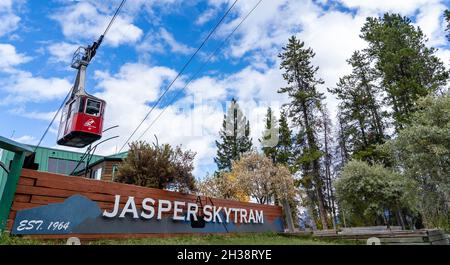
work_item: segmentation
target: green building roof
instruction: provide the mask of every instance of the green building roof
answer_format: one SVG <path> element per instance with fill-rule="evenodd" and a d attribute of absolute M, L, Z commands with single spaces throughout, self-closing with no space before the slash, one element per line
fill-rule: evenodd
<path fill-rule="evenodd" d="M 76 172 L 84 168 L 86 161 L 83 162 L 77 166 L 79 160 L 83 157 L 84 153 L 58 149 L 54 148 L 44 147 L 38 147 L 36 150 L 35 161 L 38 165 L 38 170 L 40 171 L 57 173 L 69 175 L 76 167 Z M 107 158 L 116 159 L 122 159 L 127 156 L 127 152 L 120 153 L 108 156 L 93 155 L 89 163 L 90 165 L 102 160 L 109 159 Z M 0 149 L 0 161 L 4 163 L 7 167 L 15 154 L 13 152 L 2 149 Z M 4 176 L 7 173 L 2 170 L 0 173 L 0 178 Z M 36 146 L 28 145 L 22 145 L 30 148 L 34 150 Z"/>

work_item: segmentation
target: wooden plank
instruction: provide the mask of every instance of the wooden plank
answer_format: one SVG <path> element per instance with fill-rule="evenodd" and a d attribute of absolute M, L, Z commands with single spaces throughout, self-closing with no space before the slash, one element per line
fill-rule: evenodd
<path fill-rule="evenodd" d="M 17 194 L 17 190 L 15 196 L 14 201 L 21 202 L 30 202 L 31 198 L 31 195 L 27 194 Z"/>
<path fill-rule="evenodd" d="M 13 204 L 11 208 L 12 211 L 17 211 L 25 209 L 28 209 L 44 205 L 42 204 L 31 203 L 17 202 L 13 202 Z"/>
<path fill-rule="evenodd" d="M 113 201 L 115 194 L 120 194 L 123 196 L 133 196 L 141 200 L 144 198 L 149 197 L 156 200 L 163 199 L 174 201 L 176 200 L 180 201 L 195 202 L 197 197 L 189 195 L 184 195 L 180 193 L 168 191 L 151 189 L 141 187 L 139 188 L 148 189 L 147 192 L 128 190 L 126 192 L 112 189 L 108 187 L 103 187 L 102 190 L 108 190 Z M 88 194 L 94 194 L 98 187 L 88 186 L 72 186 L 68 183 L 57 181 L 50 182 L 45 180 L 38 180 L 37 186 L 42 187 L 51 187 L 73 191 L 73 194 L 85 193 L 87 197 L 91 196 Z M 282 211 L 281 207 L 277 206 L 253 204 L 247 203 L 237 203 L 233 201 L 228 201 L 220 200 L 217 203 L 215 198 L 214 201 L 213 199 L 214 205 L 224 207 L 243 208 L 259 210 L 263 210 L 267 213 L 271 213 L 281 215 Z M 82 191 L 86 191 L 86 193 L 82 192 Z"/>
<path fill-rule="evenodd" d="M 68 179 L 62 180 L 60 179 L 51 181 L 38 179 L 37 186 L 44 187 L 60 189 L 78 192 L 93 193 L 99 194 L 110 195 L 113 199 L 116 194 L 123 196 L 131 196 L 143 198 L 148 197 L 156 199 L 162 198 L 170 200 L 174 200 L 181 199 L 185 201 L 190 201 L 195 202 L 196 198 L 197 197 L 191 196 L 182 195 L 178 193 L 152 189 L 143 187 L 131 186 L 124 184 L 119 184 L 119 186 L 115 183 L 104 182 L 96 180 L 94 180 L 94 183 L 85 183 L 82 185 L 78 185 L 67 180 Z"/>
<path fill-rule="evenodd" d="M 430 236 L 428 236 L 430 242 L 443 240 L 448 239 L 447 235 L 442 232 L 441 234 L 437 234 Z"/>
<path fill-rule="evenodd" d="M 313 235 L 321 236 L 322 235 L 337 235 L 337 231 L 335 230 L 315 230 L 317 231 L 313 231 Z"/>
<path fill-rule="evenodd" d="M 427 238 L 425 237 L 411 237 L 407 238 L 380 238 L 380 241 L 383 243 L 423 243 L 428 242 Z"/>
<path fill-rule="evenodd" d="M 37 204 L 46 205 L 53 203 L 57 203 L 62 202 L 66 199 L 65 198 L 57 197 L 43 196 L 37 195 L 33 195 L 31 201 L 31 203 Z"/>
<path fill-rule="evenodd" d="M 137 193 L 142 192 L 149 195 L 153 193 L 163 196 L 173 196 L 177 194 L 185 199 L 190 199 L 195 201 L 196 197 L 197 196 L 184 194 L 177 192 L 149 188 L 126 184 L 88 179 L 77 177 L 70 177 L 62 175 L 46 173 L 42 172 L 36 173 L 36 171 L 28 170 L 24 169 L 23 174 L 25 176 L 31 176 L 43 181 L 45 180 L 51 182 L 43 182 L 47 185 L 51 185 L 54 182 L 52 187 L 59 188 L 80 190 L 77 188 L 86 188 L 86 185 L 90 186 L 88 192 L 94 192 L 110 194 L 118 194 L 118 192 L 124 192 Z M 261 204 L 243 202 L 233 201 L 236 206 L 245 205 L 252 205 L 262 208 L 279 207 L 281 206 L 265 205 L 259 205 Z M 230 202 L 230 200 L 226 200 L 213 198 L 213 202 L 221 203 Z"/>
<path fill-rule="evenodd" d="M 14 220 L 16 216 L 17 211 L 16 213 L 16 211 L 11 211 L 9 216 L 8 219 L 10 219 Z"/>
<path fill-rule="evenodd" d="M 67 198 L 73 195 L 79 194 L 87 197 L 95 201 L 101 201 L 114 203 L 116 197 L 112 195 L 106 195 L 102 194 L 85 192 L 81 192 L 70 190 L 52 188 L 40 187 L 38 186 L 34 187 L 30 187 L 22 186 L 17 189 L 22 193 L 34 195 L 39 195 L 53 197 Z M 125 203 L 128 197 L 124 196 L 121 196 L 121 202 Z M 136 201 L 137 202 L 143 199 L 143 197 L 141 198 L 134 196 Z"/>
<path fill-rule="evenodd" d="M 339 233 L 339 235 L 344 236 L 361 236 L 380 237 L 408 237 L 423 236 L 427 236 L 427 234 L 423 232 L 415 232 L 395 231 L 385 231 L 387 232 L 379 233 Z"/>
<path fill-rule="evenodd" d="M 450 245 L 450 243 L 449 239 L 441 239 L 443 240 L 435 241 L 431 242 L 432 245 Z"/>
<path fill-rule="evenodd" d="M 114 203 L 115 197 L 111 195 L 106 195 L 94 193 L 80 192 L 68 190 L 50 188 L 33 186 L 19 186 L 17 189 L 19 193 L 34 195 L 40 195 L 45 196 L 56 197 L 67 198 L 74 195 L 81 195 L 85 196 L 94 201 L 98 201 L 109 202 Z M 121 202 L 125 203 L 128 198 L 124 196 L 121 197 Z M 137 201 L 144 198 L 136 198 Z"/>
<path fill-rule="evenodd" d="M 428 242 L 425 242 L 421 243 L 385 243 L 387 244 L 382 243 L 382 245 L 430 245 L 430 243 Z"/>
<path fill-rule="evenodd" d="M 163 196 L 168 197 L 181 196 L 188 200 L 189 198 L 195 202 L 196 196 L 169 191 L 126 184 L 121 183 L 109 182 L 78 177 L 70 177 L 62 175 L 40 172 L 24 170 L 28 174 L 34 177 L 36 177 L 38 182 L 36 186 L 65 189 L 70 190 L 90 192 L 104 194 L 109 194 L 113 195 L 122 193 L 127 194 L 139 194 Z"/>
<path fill-rule="evenodd" d="M 393 241 L 397 240 L 401 238 L 412 238 L 416 237 L 427 238 L 428 240 L 427 235 L 425 231 L 416 230 L 418 231 L 392 231 L 388 233 L 374 234 L 375 233 L 361 234 L 354 233 L 350 234 L 346 234 L 338 233 L 337 235 L 329 234 L 315 234 L 312 236 L 334 239 L 359 240 L 365 240 L 371 237 L 377 237 L 381 239 L 389 238 Z"/>
<path fill-rule="evenodd" d="M 7 230 L 12 230 L 14 222 L 14 220 L 12 219 L 8 219 L 7 221 L 7 225 L 5 226 L 9 229 Z"/>
<path fill-rule="evenodd" d="M 22 185 L 33 186 L 35 183 L 36 179 L 32 178 L 24 177 L 20 177 L 19 180 L 18 185 Z"/>
<path fill-rule="evenodd" d="M 443 231 L 438 229 L 434 229 L 432 230 L 427 230 L 427 234 L 430 236 L 443 234 Z"/>
<path fill-rule="evenodd" d="M 387 228 L 387 226 L 367 226 L 365 227 L 358 227 L 342 228 L 342 231 L 345 232 L 351 232 L 358 231 L 356 232 L 363 231 L 381 231 L 385 230 L 389 231 L 390 229 Z M 398 227 L 391 227 L 391 230 L 395 230 L 399 230 Z M 401 231 L 401 226 L 400 229 Z M 395 229 L 392 229 L 393 228 Z"/>

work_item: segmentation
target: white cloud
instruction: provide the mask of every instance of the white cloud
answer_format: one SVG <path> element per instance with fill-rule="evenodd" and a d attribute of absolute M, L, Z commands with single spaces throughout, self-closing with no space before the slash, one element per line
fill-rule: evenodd
<path fill-rule="evenodd" d="M 33 136 L 28 135 L 24 135 L 20 137 L 15 137 L 11 140 L 13 140 L 17 142 L 24 144 L 36 145 L 38 143 L 38 139 Z"/>
<path fill-rule="evenodd" d="M 342 4 L 350 8 L 355 8 L 360 10 L 365 13 L 370 12 L 384 13 L 385 12 L 392 12 L 401 13 L 405 15 L 411 15 L 415 13 L 420 7 L 440 2 L 439 0 L 363 0 L 365 1 L 357 0 L 339 0 Z"/>
<path fill-rule="evenodd" d="M 25 63 L 31 60 L 31 58 L 23 54 L 17 53 L 16 49 L 13 45 L 9 44 L 4 44 L 0 43 L 0 71 L 9 72 L 10 72 L 14 71 L 14 67 L 21 64 Z"/>
<path fill-rule="evenodd" d="M 78 2 L 77 4 L 71 5 L 65 8 L 63 11 L 51 16 L 54 19 L 58 21 L 61 25 L 64 36 L 71 39 L 95 40 L 103 33 L 111 19 L 111 15 L 102 13 L 92 4 L 87 2 Z M 106 36 L 104 42 L 106 45 L 117 46 L 126 43 L 135 43 L 141 38 L 143 31 L 133 24 L 130 17 L 122 15 L 119 15 L 116 19 L 110 30 Z"/>
<path fill-rule="evenodd" d="M 201 169 L 208 166 L 213 163 L 213 158 L 216 153 L 216 147 L 214 142 L 217 138 L 220 127 L 222 123 L 223 115 L 221 107 L 212 102 L 203 104 L 196 105 L 192 110 L 187 102 L 184 100 L 167 108 L 163 115 L 151 128 L 146 134 L 143 139 L 150 141 L 154 141 L 154 135 L 156 134 L 160 143 L 169 143 L 172 145 L 180 145 L 197 153 L 194 162 L 195 169 L 194 175 L 204 177 L 204 173 Z M 151 121 L 153 121 L 160 111 L 159 108 L 152 116 L 143 128 L 145 129 Z"/>
<path fill-rule="evenodd" d="M 447 41 L 445 37 L 446 22 L 443 16 L 444 10 L 448 9 L 444 4 L 438 3 L 433 4 L 429 4 L 424 6 L 419 9 L 419 13 L 416 19 L 416 24 L 421 28 L 424 33 L 429 39 L 428 46 L 435 46 L 446 45 Z"/>
<path fill-rule="evenodd" d="M 102 91 L 95 95 L 107 101 L 104 128 L 119 124 L 119 128 L 109 131 L 104 135 L 103 139 L 116 135 L 121 137 L 103 144 L 99 148 L 99 153 L 108 154 L 116 152 L 148 112 L 153 104 L 148 102 L 155 101 L 167 83 L 177 75 L 174 70 L 163 67 L 152 67 L 141 64 L 126 64 L 120 68 L 119 72 L 113 75 L 102 72 L 97 72 L 98 86 Z M 143 139 L 151 142 L 155 141 L 154 134 L 158 137 L 160 143 L 169 143 L 173 145 L 182 144 L 183 148 L 188 148 L 198 153 L 194 163 L 200 167 L 204 165 L 210 165 L 215 151 L 214 140 L 223 115 L 219 106 L 199 105 L 192 110 L 189 98 L 184 98 L 166 109 L 163 115 L 146 134 Z M 132 139 L 135 140 L 161 112 L 162 107 L 158 106 L 152 113 Z M 197 170 L 195 174 L 201 174 Z"/>
<path fill-rule="evenodd" d="M 119 97 L 118 100 L 126 100 L 136 104 L 144 104 L 156 100 L 162 86 L 165 82 L 170 81 L 176 76 L 176 72 L 174 70 L 164 67 L 152 67 L 142 64 L 133 64 L 129 63 L 122 66 L 117 74 L 112 76 L 108 73 L 97 71 L 95 72 L 96 77 L 99 81 L 98 86 L 104 90 L 101 95 L 105 96 L 114 95 L 114 97 Z"/>
<path fill-rule="evenodd" d="M 0 0 L 0 21 L 3 23 L 0 23 L 0 37 L 16 30 L 21 19 L 15 14 L 14 13 L 13 8 L 13 4 L 12 0 Z"/>
<path fill-rule="evenodd" d="M 194 49 L 184 44 L 177 42 L 171 33 L 169 33 L 166 29 L 162 28 L 161 27 L 160 34 L 161 38 L 168 44 L 171 49 L 172 52 L 177 53 L 185 54 L 189 54 L 193 53 Z"/>
<path fill-rule="evenodd" d="M 27 118 L 38 120 L 40 120 L 50 122 L 53 118 L 56 113 L 56 111 L 45 112 L 35 111 L 28 111 L 23 107 L 18 107 L 20 108 L 15 108 L 10 110 L 9 112 L 12 114 Z"/>
<path fill-rule="evenodd" d="M 142 42 L 141 42 L 136 46 L 136 50 L 142 55 L 142 53 L 161 53 L 168 52 L 181 54 L 185 55 L 189 55 L 193 53 L 195 49 L 185 44 L 178 42 L 171 33 L 164 28 L 160 28 L 159 31 L 147 33 Z"/>
<path fill-rule="evenodd" d="M 226 83 L 222 81 L 208 76 L 204 76 L 193 81 L 191 83 L 187 88 L 189 94 L 193 95 L 196 98 L 207 100 L 221 100 L 225 98 L 227 93 L 226 88 Z"/>
<path fill-rule="evenodd" d="M 319 67 L 318 77 L 324 80 L 325 84 L 319 87 L 320 91 L 325 93 L 332 117 L 336 112 L 337 103 L 334 97 L 327 92 L 325 88 L 334 86 L 340 77 L 351 70 L 346 61 L 351 55 L 353 51 L 366 47 L 366 43 L 359 38 L 360 30 L 364 23 L 367 16 L 378 16 L 385 12 L 399 12 L 403 15 L 417 15 L 417 22 L 430 38 L 428 45 L 443 45 L 445 42 L 443 30 L 444 28 L 442 14 L 444 8 L 443 1 L 434 0 L 388 1 L 364 1 L 342 0 L 341 2 L 344 6 L 357 9 L 357 13 L 346 12 L 335 8 L 333 3 L 322 1 L 322 4 L 329 5 L 326 11 L 319 5 L 309 0 L 281 0 L 279 1 L 263 1 L 260 5 L 242 25 L 235 35 L 227 54 L 235 60 L 240 60 L 244 58 L 254 67 L 262 66 L 268 62 L 276 63 L 273 68 L 278 67 L 277 56 L 291 35 L 295 35 L 309 47 L 313 49 L 316 55 L 312 63 Z M 241 20 L 258 1 L 252 1 L 238 2 L 236 8 L 237 16 L 225 25 L 219 36 L 226 36 Z M 438 54 L 442 58 L 447 55 L 448 48 L 440 47 Z M 251 94 L 250 90 L 245 90 L 242 94 Z M 227 1 L 214 0 L 214 3 Z"/>
<path fill-rule="evenodd" d="M 242 71 L 240 81 L 246 83 L 246 88 L 236 91 L 240 98 L 249 98 L 259 91 L 276 91 L 284 82 L 281 76 L 282 72 L 278 69 L 279 65 L 277 54 L 281 52 L 281 47 L 286 44 L 290 36 L 295 35 L 309 47 L 313 49 L 316 55 L 313 60 L 313 64 L 319 67 L 318 77 L 324 79 L 325 84 L 318 89 L 327 95 L 331 112 L 335 114 L 336 100 L 326 92 L 326 87 L 334 86 L 340 76 L 351 70 L 346 61 L 354 51 L 365 47 L 364 41 L 359 38 L 360 29 L 365 21 L 365 16 L 358 14 L 354 15 L 331 9 L 326 12 L 311 1 L 307 0 L 295 1 L 284 0 L 263 2 L 244 23 L 238 31 L 229 51 L 229 55 L 237 59 L 247 55 L 247 59 L 253 67 L 257 68 L 272 65 L 259 75 L 269 75 L 260 78 L 267 80 L 261 83 L 262 87 L 255 87 L 252 83 L 246 82 L 246 75 L 253 76 L 248 80 L 255 80 L 255 71 Z M 235 27 L 254 5 L 258 1 L 246 1 L 238 4 L 237 8 L 239 16 L 225 25 L 222 37 Z M 277 93 L 266 92 L 261 98 L 266 99 L 272 99 Z"/>
<path fill-rule="evenodd" d="M 169 143 L 173 145 L 181 145 L 196 152 L 195 167 L 195 174 L 199 177 L 203 177 L 205 168 L 211 168 L 216 151 L 215 141 L 221 128 L 224 112 L 222 104 L 226 97 L 232 95 L 236 96 L 246 116 L 250 119 L 252 136 L 256 146 L 263 127 L 263 120 L 267 106 L 272 106 L 277 111 L 280 105 L 285 102 L 284 95 L 277 94 L 276 89 L 283 83 L 281 75 L 277 69 L 267 69 L 267 72 L 249 67 L 230 75 L 220 78 L 204 76 L 194 80 L 188 88 L 186 97 L 180 99 L 165 109 L 163 113 L 147 132 L 142 139 L 152 142 L 155 141 L 154 134 L 158 137 L 159 143 Z M 119 128 L 107 132 L 103 139 L 116 135 L 121 137 L 105 143 L 99 149 L 99 153 L 110 154 L 116 152 L 148 112 L 153 104 L 147 104 L 155 100 L 160 93 L 163 86 L 177 74 L 174 70 L 162 67 L 152 67 L 141 64 L 126 64 L 114 75 L 97 71 L 98 87 L 102 90 L 95 95 L 106 100 L 107 104 L 104 128 L 119 124 Z M 136 140 L 160 114 L 163 107 L 157 106 L 132 139 Z M 164 101 L 171 100 L 167 96 Z"/>
<path fill-rule="evenodd" d="M 147 55 L 149 53 L 163 53 L 165 50 L 165 48 L 162 42 L 163 41 L 158 40 L 155 37 L 156 33 L 155 35 L 153 32 L 151 32 L 146 34 L 146 35 L 141 42 L 136 45 L 136 50 L 140 55 L 141 56 Z"/>
<path fill-rule="evenodd" d="M 60 78 L 46 78 L 33 76 L 30 72 L 20 71 L 5 79 L 1 79 L 0 82 L 1 90 L 6 91 L 7 96 L 0 100 L 0 105 L 15 105 L 30 102 L 40 102 L 63 98 L 69 91 L 72 85 L 68 80 Z"/>
<path fill-rule="evenodd" d="M 213 8 L 207 10 L 200 15 L 195 22 L 196 25 L 202 25 L 209 21 L 210 20 L 216 15 L 217 11 L 217 9 Z"/>
<path fill-rule="evenodd" d="M 153 134 L 157 135 L 160 143 L 181 144 L 197 153 L 194 173 L 199 177 L 203 177 L 205 168 L 211 168 L 216 151 L 215 141 L 221 128 L 224 111 L 220 103 L 232 96 L 236 97 L 250 121 L 253 141 L 257 146 L 263 127 L 263 120 L 267 106 L 272 106 L 277 115 L 280 106 L 288 100 L 285 95 L 278 94 L 276 90 L 285 85 L 277 56 L 291 35 L 295 34 L 316 52 L 313 64 L 320 67 L 318 75 L 327 82 L 319 88 L 324 93 L 327 86 L 334 86 L 338 78 L 350 70 L 346 62 L 354 50 L 363 48 L 365 44 L 358 36 L 366 15 L 398 10 L 406 14 L 418 14 L 417 22 L 436 44 L 440 42 L 439 32 L 442 28 L 441 21 L 435 17 L 443 7 L 436 1 L 342 1 L 346 7 L 358 9 L 354 15 L 331 7 L 326 11 L 311 0 L 280 0 L 263 2 L 242 26 L 226 51 L 226 56 L 230 61 L 248 65 L 228 75 L 217 75 L 205 74 L 192 82 L 186 92 L 187 96 L 170 105 L 143 138 L 148 141 L 154 141 Z M 96 71 L 97 87 L 100 91 L 95 95 L 107 101 L 104 128 L 114 125 L 121 126 L 105 133 L 103 139 L 116 135 L 121 137 L 102 144 L 99 153 L 110 154 L 118 150 L 130 134 L 144 117 L 167 84 L 177 75 L 175 69 L 128 62 L 116 73 Z M 143 6 L 149 7 L 157 2 L 131 1 L 132 7 L 121 16 L 117 28 L 127 24 L 129 30 L 112 29 L 109 44 L 138 43 L 137 51 L 158 52 L 169 50 L 174 53 L 188 54 L 193 49 L 181 42 L 158 24 L 156 34 L 150 33 L 140 42 L 142 31 L 133 24 L 133 12 L 138 12 Z M 91 39 L 98 37 L 108 20 L 114 1 L 89 1 L 71 5 L 53 17 L 61 23 L 65 37 Z M 12 98 L 24 101 L 49 100 L 62 97 L 71 86 L 65 79 L 45 79 L 22 72 L 11 80 L 8 86 L 0 85 L 1 89 L 7 88 Z M 217 34 L 221 37 L 226 36 L 258 0 L 238 2 L 232 17 Z M 61 62 L 67 60 L 73 51 L 70 43 L 62 42 L 56 44 L 50 52 L 54 59 Z M 210 19 L 214 10 L 223 5 L 229 6 L 232 2 L 227 0 L 209 0 L 210 8 L 195 22 L 201 25 Z M 162 107 L 158 105 L 133 139 L 140 135 L 161 112 Z M 36 112 L 28 112 L 29 118 L 48 119 L 53 112 Z M 333 114 L 336 107 L 336 101 L 328 94 L 327 102 Z M 439 49 L 438 56 L 449 58 L 448 49 Z M 171 6 L 178 2 L 164 0 L 164 5 Z M 181 86 L 180 81 L 174 89 Z"/>
<path fill-rule="evenodd" d="M 299 31 L 303 21 L 311 22 L 311 18 L 317 17 L 320 9 L 310 1 L 297 1 L 281 0 L 279 1 L 264 1 L 260 4 L 240 27 L 234 36 L 230 51 L 233 57 L 239 58 L 249 52 L 254 51 L 267 57 L 272 60 L 275 58 L 280 46 L 287 40 L 289 36 Z M 233 20 L 225 24 L 219 32 L 219 36 L 225 36 L 234 29 L 254 6 L 259 1 L 244 1 L 237 3 L 234 12 L 238 14 Z"/>
<path fill-rule="evenodd" d="M 97 87 L 101 89 L 101 92 L 94 94 L 107 101 L 105 128 L 115 125 L 120 125 L 118 129 L 112 130 L 112 133 L 118 133 L 121 137 L 113 144 L 118 144 L 125 142 L 126 138 L 144 117 L 150 108 L 149 103 L 156 100 L 160 93 L 160 90 L 163 85 L 175 77 L 176 72 L 170 69 L 163 67 L 151 67 L 141 64 L 127 64 L 122 66 L 119 72 L 113 75 L 102 72 L 96 72 L 96 77 L 98 81 Z M 115 147 L 108 151 L 114 152 Z"/>
<path fill-rule="evenodd" d="M 0 10 L 6 9 L 10 9 L 12 5 L 12 0 L 0 0 Z"/>
<path fill-rule="evenodd" d="M 66 42 L 58 42 L 60 43 L 56 43 L 49 45 L 47 49 L 51 56 L 50 60 L 54 62 L 60 62 L 69 65 L 71 62 L 74 53 L 80 45 L 68 43 Z"/>
<path fill-rule="evenodd" d="M 450 49 L 446 49 L 442 48 L 437 50 L 436 55 L 444 64 L 447 70 L 450 69 Z"/>

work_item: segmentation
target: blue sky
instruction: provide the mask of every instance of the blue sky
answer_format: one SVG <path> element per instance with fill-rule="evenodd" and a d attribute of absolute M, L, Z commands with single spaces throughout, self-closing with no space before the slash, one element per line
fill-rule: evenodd
<path fill-rule="evenodd" d="M 277 110 L 288 98 L 277 93 L 277 89 L 285 85 L 280 73 L 277 55 L 290 36 L 295 34 L 317 53 L 313 63 L 320 67 L 319 75 L 326 83 L 319 88 L 327 95 L 326 101 L 333 116 L 336 109 L 336 100 L 326 93 L 326 87 L 334 86 L 338 78 L 350 70 L 345 61 L 354 50 L 365 48 L 365 44 L 359 37 L 359 31 L 367 16 L 378 16 L 386 12 L 397 12 L 411 17 L 416 25 L 421 27 L 429 39 L 429 45 L 438 48 L 437 55 L 448 65 L 450 61 L 450 47 L 444 36 L 445 25 L 442 13 L 449 5 L 448 1 L 430 0 L 375 1 L 341 0 L 337 1 L 315 0 L 264 0 L 213 60 L 200 73 L 186 89 L 182 90 L 186 82 L 217 46 L 253 7 L 258 0 L 239 0 L 223 24 L 203 48 L 187 70 L 163 101 L 152 113 L 133 139 L 140 135 L 155 119 L 166 106 L 166 110 L 142 138 L 151 141 L 157 136 L 160 142 L 182 145 L 197 152 L 194 175 L 201 177 L 215 169 L 213 159 L 216 151 L 214 143 L 221 125 L 225 107 L 231 97 L 237 98 L 251 124 L 252 136 L 256 146 L 263 127 L 263 119 L 267 105 Z M 0 135 L 35 145 L 70 87 L 76 74 L 69 66 L 72 54 L 78 46 L 91 44 L 102 32 L 120 1 L 66 0 L 41 1 L 21 0 L 0 0 L 0 114 L 1 120 Z M 87 91 L 108 101 L 105 126 L 120 125 L 104 137 L 119 135 L 120 137 L 101 146 L 99 153 L 111 154 L 117 151 L 149 110 L 164 88 L 174 77 L 233 1 L 223 0 L 186 1 L 172 0 L 129 0 L 88 69 Z M 44 146 L 55 147 L 59 117 L 43 142 Z"/>

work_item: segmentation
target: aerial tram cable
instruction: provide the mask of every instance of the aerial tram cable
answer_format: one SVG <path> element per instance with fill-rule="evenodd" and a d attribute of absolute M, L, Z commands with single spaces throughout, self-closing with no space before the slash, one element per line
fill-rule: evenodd
<path fill-rule="evenodd" d="M 62 108 L 63 108 L 65 103 L 69 97 L 71 93 L 72 88 L 67 94 L 56 112 L 53 117 L 51 121 L 48 125 L 46 129 L 40 139 L 38 143 L 35 147 L 33 152 L 35 153 L 37 149 L 40 145 L 48 132 L 51 126 L 54 122 L 56 118 L 60 112 Z"/>
<path fill-rule="evenodd" d="M 105 36 L 108 32 L 124 4 L 126 0 L 122 0 L 120 4 L 102 35 L 91 45 L 87 47 L 79 47 L 75 53 L 72 62 L 71 67 L 78 70 L 76 80 L 70 97 L 65 104 L 61 116 L 61 121 L 59 127 L 57 144 L 72 147 L 82 148 L 93 143 L 101 138 L 103 131 L 104 113 L 106 105 L 106 101 L 89 94 L 85 90 L 86 70 L 88 65 L 95 55 Z"/>
<path fill-rule="evenodd" d="M 263 0 L 259 0 L 256 4 L 246 15 L 240 22 L 230 33 L 216 48 L 212 53 L 210 53 L 207 59 L 189 79 L 186 83 L 184 87 L 175 94 L 171 101 L 163 108 L 159 114 L 149 125 L 145 130 L 137 139 L 137 140 L 141 139 L 154 124 L 162 115 L 168 107 L 168 106 L 172 104 L 175 100 L 188 86 L 197 76 L 210 61 L 229 40 L 233 34 L 234 34 L 250 15 L 259 5 Z"/>
<path fill-rule="evenodd" d="M 95 98 L 84 92 L 85 71 L 87 66 L 95 55 L 97 50 L 101 44 L 104 38 L 110 29 L 116 18 L 120 12 L 122 8 L 126 2 L 126 0 L 122 0 L 115 12 L 104 32 L 93 44 L 87 47 L 81 47 L 75 52 L 74 57 L 72 61 L 72 68 L 78 69 L 78 71 L 74 86 L 70 90 L 59 107 L 34 149 L 34 153 L 40 145 L 54 122 L 56 118 L 64 107 L 68 105 L 68 101 L 79 95 L 84 95 L 88 98 Z M 91 143 L 101 137 L 101 132 L 102 126 L 99 126 L 100 130 L 100 137 L 94 140 L 93 138 L 89 139 L 90 143 Z M 99 111 L 103 111 L 105 104 L 103 100 L 99 100 L 103 105 Z M 83 146 L 70 145 L 68 146 L 81 147 L 85 147 L 88 143 Z M 61 123 L 60 125 L 60 132 L 61 130 Z M 100 122 L 103 123 L 103 120 Z"/>
<path fill-rule="evenodd" d="M 116 18 L 120 12 L 122 8 L 126 2 L 126 0 L 122 0 L 122 1 L 116 10 L 114 14 L 107 27 L 102 35 L 103 36 L 105 36 L 108 32 L 110 28 L 114 22 Z"/>
<path fill-rule="evenodd" d="M 177 75 L 166 88 L 164 91 L 152 107 L 139 124 L 125 142 L 120 149 L 118 153 L 120 153 L 126 145 L 131 139 L 137 131 L 142 125 L 162 99 L 165 95 L 170 89 L 176 81 L 182 74 L 197 54 L 209 39 L 212 35 L 219 27 L 230 12 L 237 2 L 239 0 L 235 0 L 233 3 L 224 14 L 214 27 L 209 33 L 198 48 L 197 49 L 191 56 L 189 59 L 184 65 Z"/>

